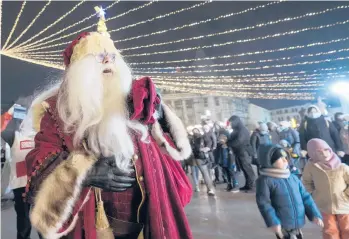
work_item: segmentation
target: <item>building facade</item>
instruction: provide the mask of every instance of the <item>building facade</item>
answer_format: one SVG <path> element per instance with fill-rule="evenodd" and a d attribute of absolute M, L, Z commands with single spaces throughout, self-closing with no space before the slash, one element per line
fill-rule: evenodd
<path fill-rule="evenodd" d="M 257 122 L 262 122 L 266 123 L 271 121 L 272 120 L 270 111 L 262 107 L 250 103 L 248 106 L 248 121 L 247 125 L 250 130 L 254 130 Z"/>
<path fill-rule="evenodd" d="M 247 122 L 248 114 L 248 100 L 244 99 L 235 98 L 227 97 L 211 96 L 195 95 L 187 93 L 163 93 L 162 96 L 165 103 L 173 109 L 176 113 L 183 121 L 186 126 L 200 124 L 202 119 L 206 117 L 214 121 L 218 121 L 225 122 L 233 115 L 237 115 L 242 118 L 243 122 Z"/>
<path fill-rule="evenodd" d="M 289 107 L 272 110 L 270 112 L 272 121 L 278 124 L 279 123 L 282 121 L 291 121 L 291 119 L 294 119 L 298 125 L 301 122 L 302 118 L 302 112 L 303 112 L 312 104 L 308 103 L 307 104 L 296 106 Z"/>

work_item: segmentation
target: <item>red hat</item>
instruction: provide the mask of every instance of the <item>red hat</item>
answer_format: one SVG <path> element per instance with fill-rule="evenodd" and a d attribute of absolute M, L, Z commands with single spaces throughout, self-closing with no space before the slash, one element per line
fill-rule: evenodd
<path fill-rule="evenodd" d="M 66 67 L 69 66 L 71 57 L 73 53 L 73 48 L 74 50 L 75 45 L 77 45 L 81 39 L 86 37 L 87 36 L 91 34 L 88 32 L 84 32 L 80 34 L 79 34 L 77 38 L 71 42 L 71 44 L 64 50 L 63 55 L 64 59 L 64 63 Z"/>

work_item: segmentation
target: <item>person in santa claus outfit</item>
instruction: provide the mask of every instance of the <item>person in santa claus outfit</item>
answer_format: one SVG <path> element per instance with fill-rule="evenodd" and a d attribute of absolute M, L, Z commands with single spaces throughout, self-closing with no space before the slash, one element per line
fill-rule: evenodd
<path fill-rule="evenodd" d="M 35 148 L 26 157 L 28 176 L 25 198 L 33 203 L 31 218 L 32 225 L 47 239 L 66 238 L 83 239 L 108 239 L 121 238 L 136 239 L 140 238 L 153 239 L 189 239 L 193 238 L 184 208 L 190 201 L 192 194 L 192 187 L 178 161 L 188 158 L 192 153 L 185 128 L 180 120 L 161 100 L 151 79 L 147 77 L 132 81 L 130 70 L 111 40 L 104 24 L 105 18 L 101 16 L 97 32 L 83 33 L 64 50 L 65 74 L 57 94 L 41 102 L 42 109 L 32 118 L 36 122 L 40 122 L 40 130 L 35 139 Z"/>

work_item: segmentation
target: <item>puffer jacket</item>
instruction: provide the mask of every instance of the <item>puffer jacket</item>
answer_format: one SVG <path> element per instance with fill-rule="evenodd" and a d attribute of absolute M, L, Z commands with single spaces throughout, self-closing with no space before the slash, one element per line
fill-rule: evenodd
<path fill-rule="evenodd" d="M 256 199 L 259 210 L 267 226 L 270 227 L 280 225 L 285 229 L 301 229 L 305 224 L 305 216 L 307 216 L 309 220 L 313 220 L 315 218 L 322 218 L 320 213 L 311 196 L 306 190 L 302 183 L 295 175 L 289 174 L 289 176 L 281 178 L 276 175 L 266 176 L 268 175 L 261 175 L 256 182 Z M 273 145 L 269 146 L 261 146 L 260 153 L 265 155 L 260 157 L 261 168 L 273 169 L 270 162 L 271 156 L 275 149 L 276 149 L 282 146 Z"/>
<path fill-rule="evenodd" d="M 301 148 L 306 151 L 308 141 L 314 138 L 318 138 L 323 140 L 331 147 L 334 152 L 343 150 L 342 143 L 338 131 L 335 127 L 332 122 L 327 121 L 323 115 L 318 118 L 312 119 L 313 118 L 306 117 L 302 123 L 299 130 L 300 136 Z"/>
<path fill-rule="evenodd" d="M 293 149 L 293 152 L 298 155 L 300 155 L 301 147 L 300 142 L 300 138 L 299 133 L 295 130 L 290 128 L 288 129 L 283 131 L 279 133 L 280 140 L 285 140 L 290 144 Z"/>
<path fill-rule="evenodd" d="M 304 169 L 303 176 L 303 182 L 305 186 L 309 193 L 311 193 L 317 205 L 322 212 L 329 214 L 349 214 L 349 166 L 342 164 L 336 169 L 330 170 L 326 170 L 322 169 L 320 165 L 312 162 L 308 162 Z"/>

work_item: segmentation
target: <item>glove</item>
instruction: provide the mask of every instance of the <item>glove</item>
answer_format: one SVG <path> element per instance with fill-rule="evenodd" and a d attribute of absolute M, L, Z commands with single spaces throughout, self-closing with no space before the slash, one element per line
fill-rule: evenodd
<path fill-rule="evenodd" d="M 314 218 L 313 221 L 317 226 L 318 224 L 318 226 L 323 228 L 324 226 L 324 225 L 323 221 L 319 218 Z"/>
<path fill-rule="evenodd" d="M 275 233 L 275 234 L 281 238 L 283 238 L 283 235 L 282 230 L 280 225 L 275 225 L 277 226 L 270 227 L 270 230 Z"/>
<path fill-rule="evenodd" d="M 340 158 L 341 156 L 341 158 L 345 156 L 345 152 L 341 151 L 338 151 L 337 154 Z"/>
<path fill-rule="evenodd" d="M 302 149 L 301 154 L 303 158 L 307 156 L 307 151 L 305 150 L 303 150 Z"/>
<path fill-rule="evenodd" d="M 135 177 L 130 175 L 135 171 L 131 165 L 129 171 L 130 172 L 125 172 L 119 169 L 116 165 L 114 156 L 110 157 L 105 157 L 101 158 L 96 162 L 91 170 L 90 170 L 84 183 L 84 186 L 92 186 L 100 188 L 106 191 L 117 192 L 125 191 L 128 188 L 132 187 L 135 181 Z"/>

